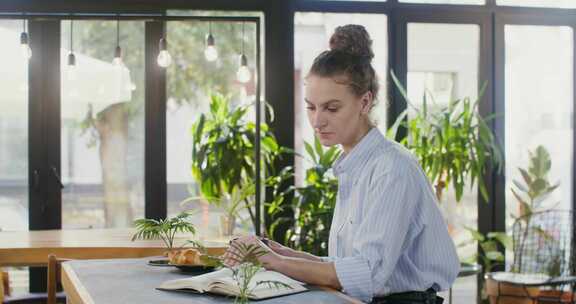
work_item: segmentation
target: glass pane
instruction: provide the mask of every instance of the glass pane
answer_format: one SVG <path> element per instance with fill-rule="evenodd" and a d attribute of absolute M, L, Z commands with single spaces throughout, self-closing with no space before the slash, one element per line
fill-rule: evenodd
<path fill-rule="evenodd" d="M 349 24 L 359 24 L 364 26 L 369 33 L 373 41 L 373 50 L 375 54 L 372 64 L 379 78 L 380 86 L 379 98 L 376 105 L 372 111 L 372 116 L 381 130 L 385 132 L 386 128 L 387 80 L 388 45 L 387 40 L 387 15 L 365 14 L 312 13 L 295 13 L 295 49 L 294 53 L 295 69 L 295 151 L 301 155 L 307 155 L 304 146 L 304 141 L 314 143 L 314 132 L 308 121 L 304 99 L 304 80 L 316 56 L 328 48 L 329 39 L 337 26 Z M 300 157 L 295 157 L 296 184 L 302 185 L 305 170 L 313 164 Z"/>
<path fill-rule="evenodd" d="M 61 75 L 62 79 L 62 137 L 61 148 L 63 192 L 63 228 L 130 227 L 134 219 L 143 217 L 144 209 L 144 21 L 121 21 L 119 41 L 122 51 L 123 64 L 113 64 L 116 45 L 117 21 L 74 21 L 73 23 L 73 47 L 70 46 L 70 21 L 62 21 Z M 76 60 L 74 68 L 68 65 L 68 55 L 73 48 Z"/>
<path fill-rule="evenodd" d="M 474 5 L 483 5 L 485 4 L 485 0 L 399 0 L 399 2 L 412 3 L 417 3 L 438 4 L 455 4 Z"/>
<path fill-rule="evenodd" d="M 192 124 L 197 121 L 202 113 L 208 114 L 210 110 L 210 96 L 216 93 L 229 96 L 230 108 L 253 103 L 255 99 L 256 37 L 256 27 L 255 23 L 225 22 L 174 21 L 167 24 L 168 49 L 174 62 L 167 68 L 167 171 L 168 193 L 168 215 L 172 216 L 183 210 L 195 210 L 193 221 L 203 237 L 214 237 L 224 234 L 223 224 L 225 220 L 226 208 L 218 208 L 199 198 L 201 194 L 198 186 L 191 174 L 192 158 Z M 248 212 L 243 209 L 234 223 L 235 234 L 253 231 L 253 226 Z M 208 61 L 205 52 L 205 39 L 210 30 L 213 34 L 218 56 L 214 61 Z M 244 48 L 250 75 L 246 83 L 238 80 L 239 56 Z M 251 106 L 243 119 L 243 123 L 255 122 L 254 106 Z M 227 16 L 233 15 L 244 16 L 261 16 L 261 13 L 241 12 L 227 12 Z M 204 11 L 199 13 L 203 15 L 217 15 L 221 13 Z M 176 11 L 171 14 L 186 15 L 188 11 Z"/>
<path fill-rule="evenodd" d="M 23 20 L 0 20 L 0 38 L 3 42 L 0 52 L 0 95 L 0 231 L 7 231 L 28 230 L 28 80 L 28 60 L 20 42 L 20 36 L 23 29 Z M 4 268 L 9 272 L 11 286 L 15 295 L 27 292 L 28 288 L 28 268 Z"/>
<path fill-rule="evenodd" d="M 408 96 L 414 107 L 409 107 L 408 117 L 416 116 L 416 109 L 422 109 L 424 95 L 426 94 L 428 109 L 430 113 L 447 105 L 451 100 L 469 97 L 472 101 L 476 100 L 478 93 L 478 72 L 480 31 L 478 25 L 460 24 L 442 24 L 408 23 L 408 72 L 407 83 Z M 440 206 L 455 244 L 460 244 L 470 239 L 470 234 L 464 227 L 477 227 L 478 216 L 477 199 L 477 187 L 466 186 L 460 202 L 456 202 L 456 195 L 451 184 L 442 194 Z M 472 280 L 460 279 L 456 281 L 453 287 L 455 303 L 474 303 L 476 298 L 476 281 L 475 276 Z M 458 254 L 462 259 L 471 258 L 476 254 L 476 244 L 462 247 L 458 247 Z"/>
<path fill-rule="evenodd" d="M 576 1 L 572 0 L 495 0 L 498 5 L 520 6 L 533 7 L 539 7 L 572 8 L 576 8 Z"/>
<path fill-rule="evenodd" d="M 0 230 L 28 230 L 28 225 L 28 59 L 25 54 L 20 43 L 20 35 L 23 29 L 23 20 L 1 20 L 0 25 L 0 36 L 5 43 L 4 47 L 0 48 L 0 73 L 0 128 Z"/>
<path fill-rule="evenodd" d="M 506 25 L 505 30 L 505 111 L 506 126 L 505 130 L 506 146 L 506 222 L 509 229 L 513 222 L 513 217 L 521 214 L 520 204 L 510 189 L 519 189 L 512 181 L 518 181 L 525 186 L 518 168 L 529 168 L 529 151 L 533 152 L 537 146 L 543 146 L 550 154 L 551 166 L 548 177 L 551 184 L 560 183 L 559 187 L 540 203 L 539 210 L 552 207 L 559 209 L 572 209 L 573 146 L 574 93 L 573 80 L 573 51 L 574 45 L 572 28 L 560 26 L 528 26 Z"/>

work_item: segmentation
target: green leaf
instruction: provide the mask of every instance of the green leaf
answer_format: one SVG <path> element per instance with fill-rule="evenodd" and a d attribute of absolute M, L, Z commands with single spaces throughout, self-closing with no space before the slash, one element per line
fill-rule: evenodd
<path fill-rule="evenodd" d="M 485 240 L 485 238 L 478 230 L 468 227 L 463 227 L 468 231 L 469 231 L 471 235 L 474 240 L 479 241 L 481 242 Z"/>
<path fill-rule="evenodd" d="M 321 158 L 322 160 L 323 154 L 324 152 L 321 144 L 318 138 L 318 137 L 315 136 L 314 145 L 315 143 L 315 150 L 318 156 L 319 161 Z"/>
<path fill-rule="evenodd" d="M 513 180 L 514 185 L 521 191 L 526 192 L 524 193 L 528 193 L 529 192 L 527 188 L 525 187 L 527 186 L 522 185 L 522 184 L 515 180 Z"/>
<path fill-rule="evenodd" d="M 312 159 L 314 163 L 318 163 L 314 150 L 310 144 L 306 142 L 304 142 L 305 148 L 308 154 Z"/>
<path fill-rule="evenodd" d="M 524 180 L 527 185 L 533 184 L 532 183 L 532 179 L 528 172 L 524 169 L 522 168 L 518 168 L 521 173 Z"/>

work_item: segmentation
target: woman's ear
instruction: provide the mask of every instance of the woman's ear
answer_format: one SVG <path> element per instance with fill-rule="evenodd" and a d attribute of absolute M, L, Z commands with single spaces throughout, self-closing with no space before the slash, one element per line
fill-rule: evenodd
<path fill-rule="evenodd" d="M 361 100 L 362 106 L 361 110 L 362 114 L 369 114 L 373 104 L 373 95 L 371 91 L 368 91 L 362 96 Z"/>

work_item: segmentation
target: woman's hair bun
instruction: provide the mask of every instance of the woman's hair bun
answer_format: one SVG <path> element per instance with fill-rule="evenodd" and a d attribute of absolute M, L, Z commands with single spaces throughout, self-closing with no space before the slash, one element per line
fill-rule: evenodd
<path fill-rule="evenodd" d="M 350 24 L 348 25 L 340 26 L 336 28 L 329 41 L 330 49 L 334 51 L 340 51 L 355 56 L 364 58 L 370 60 L 375 56 L 372 50 L 372 41 L 366 29 L 361 25 Z"/>

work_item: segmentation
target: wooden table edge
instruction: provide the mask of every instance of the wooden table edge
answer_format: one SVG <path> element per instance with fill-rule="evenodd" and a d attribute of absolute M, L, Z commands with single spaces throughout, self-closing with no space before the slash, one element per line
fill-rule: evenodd
<path fill-rule="evenodd" d="M 49 254 L 53 254 L 60 258 L 77 259 L 103 259 L 126 258 L 141 258 L 157 256 L 162 256 L 167 249 L 160 247 L 117 247 L 112 246 L 108 247 L 70 247 L 60 248 L 56 247 L 0 249 L 0 267 L 27 266 L 47 266 L 47 258 Z M 208 251 L 212 254 L 221 254 L 225 251 L 226 247 L 207 247 Z"/>
<path fill-rule="evenodd" d="M 66 294 L 67 302 L 69 304 L 94 304 L 93 300 L 84 286 L 80 281 L 72 267 L 68 263 L 64 262 L 62 265 L 61 283 Z"/>

